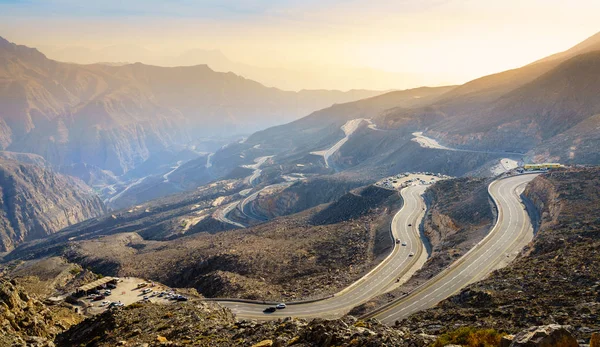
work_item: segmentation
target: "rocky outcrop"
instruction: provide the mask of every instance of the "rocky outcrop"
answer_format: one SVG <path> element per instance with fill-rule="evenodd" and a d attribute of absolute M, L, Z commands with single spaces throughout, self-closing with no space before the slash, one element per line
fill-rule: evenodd
<path fill-rule="evenodd" d="M 375 186 L 369 186 L 346 194 L 323 210 L 316 214 L 311 219 L 311 223 L 316 225 L 337 223 L 343 221 L 355 219 L 367 213 L 371 210 L 381 207 L 386 200 L 395 194 L 393 191 Z M 396 193 L 395 200 L 399 198 Z"/>
<path fill-rule="evenodd" d="M 236 322 L 230 311 L 211 303 L 189 302 L 184 304 L 169 305 L 145 304 L 123 309 L 109 311 L 103 314 L 87 320 L 60 335 L 56 340 L 57 345 L 86 345 L 93 341 L 95 346 L 139 346 L 143 344 L 157 345 L 161 344 L 203 346 L 253 346 L 257 347 L 274 346 L 280 347 L 293 345 L 298 346 L 405 346 L 404 340 L 408 332 L 403 329 L 391 328 L 375 321 L 359 321 L 352 317 L 336 320 L 326 320 L 318 319 L 311 321 L 287 318 L 279 321 L 261 322 L 244 320 Z M 414 346 L 423 346 L 425 343 L 415 343 Z M 415 341 L 422 340 L 414 336 Z"/>
<path fill-rule="evenodd" d="M 508 336 L 503 338 L 502 345 L 506 346 L 509 341 L 509 347 L 553 347 L 557 346 L 564 347 L 578 347 L 579 345 L 577 341 L 570 332 L 573 327 L 553 324 L 551 325 L 532 327 L 513 336 Z"/>
<path fill-rule="evenodd" d="M 291 186 L 281 191 L 274 194 L 260 194 L 254 202 L 252 202 L 254 210 L 261 215 L 269 218 L 273 218 L 299 212 L 318 205 L 331 202 L 340 198 L 351 190 L 365 184 L 364 182 L 352 180 L 346 180 L 324 177 L 317 178 L 298 182 Z"/>
<path fill-rule="evenodd" d="M 51 311 L 41 302 L 31 297 L 17 286 L 15 282 L 0 278 L 0 345 L 5 346 L 53 346 L 52 340 L 55 334 L 67 328 L 53 319 Z"/>
<path fill-rule="evenodd" d="M 47 168 L 6 159 L 0 159 L 0 251 L 9 251 L 22 242 L 45 237 L 67 226 L 105 213 L 106 209 L 103 203 L 89 188 L 79 181 L 69 177 L 58 174 Z"/>

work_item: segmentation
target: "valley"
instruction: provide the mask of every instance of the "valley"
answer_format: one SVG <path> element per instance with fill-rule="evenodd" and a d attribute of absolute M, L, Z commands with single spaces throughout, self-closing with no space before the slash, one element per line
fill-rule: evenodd
<path fill-rule="evenodd" d="M 546 347 L 560 339 L 567 345 L 596 347 L 600 340 L 600 248 L 600 155 L 600 32 L 569 49 L 522 66 L 453 85 L 384 91 L 358 90 L 312 90 L 286 91 L 266 86 L 232 72 L 217 72 L 207 65 L 165 67 L 134 63 L 105 62 L 85 65 L 51 60 L 34 48 L 0 40 L 0 345 L 31 346 L 137 346 L 174 345 L 271 347 L 276 346 L 517 346 Z M 125 304 L 110 307 L 89 296 L 106 294 L 108 281 L 123 288 L 113 296 Z M 185 294 L 185 298 L 158 296 L 144 298 L 143 285 Z M 534 335 L 555 340 L 551 343 L 520 343 Z"/>

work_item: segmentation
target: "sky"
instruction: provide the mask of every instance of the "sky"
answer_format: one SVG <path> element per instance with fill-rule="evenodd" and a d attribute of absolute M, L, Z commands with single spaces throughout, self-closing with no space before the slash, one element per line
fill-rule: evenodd
<path fill-rule="evenodd" d="M 400 89 L 423 84 L 435 85 L 464 83 L 470 79 L 524 65 L 548 55 L 567 49 L 599 31 L 600 1 L 596 0 L 386 0 L 199 0 L 126 0 L 83 1 L 79 0 L 0 0 L 0 36 L 17 43 L 37 47 L 51 58 L 86 63 L 93 51 L 111 47 L 109 58 L 129 61 L 143 54 L 139 61 L 172 66 L 176 60 L 170 59 L 193 49 L 219 50 L 231 61 L 242 64 L 226 66 L 222 69 L 241 69 L 243 74 L 267 84 L 289 89 L 312 88 L 331 88 Z"/>

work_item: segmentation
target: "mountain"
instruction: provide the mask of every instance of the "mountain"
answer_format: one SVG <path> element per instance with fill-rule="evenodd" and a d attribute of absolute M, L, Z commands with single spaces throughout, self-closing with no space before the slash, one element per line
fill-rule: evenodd
<path fill-rule="evenodd" d="M 37 50 L 0 39 L 0 103 L 4 106 L 0 112 L 0 148 L 16 152 L 28 152 L 41 155 L 55 166 L 85 163 L 120 175 L 134 168 L 154 153 L 175 144 L 187 145 L 202 137 L 246 133 L 289 121 L 334 103 L 351 101 L 378 94 L 374 91 L 311 91 L 289 92 L 267 87 L 231 73 L 218 73 L 204 65 L 169 68 L 145 65 L 141 63 L 111 66 L 101 64 L 81 65 L 62 63 L 48 59 Z"/>
<path fill-rule="evenodd" d="M 335 105 L 315 112 L 301 119 L 254 133 L 245 141 L 218 151 L 212 159 L 216 167 L 233 169 L 237 166 L 251 163 L 256 157 L 276 155 L 261 171 L 269 177 L 292 174 L 314 175 L 333 174 L 374 179 L 404 171 L 434 171 L 456 176 L 468 174 L 486 175 L 499 160 L 506 157 L 519 161 L 556 161 L 579 164 L 600 164 L 596 148 L 600 147 L 599 125 L 600 101 L 597 95 L 600 90 L 600 42 L 598 34 L 561 54 L 512 70 L 480 78 L 459 86 L 414 89 L 392 92 L 359 101 Z M 436 148 L 414 142 L 417 131 L 442 144 Z"/>
<path fill-rule="evenodd" d="M 67 226 L 106 213 L 106 209 L 100 199 L 94 194 L 82 183 L 75 179 L 55 173 L 51 169 L 31 164 L 25 164 L 8 158 L 0 158 L 0 189 L 1 195 L 0 226 L 0 252 L 9 251 L 22 242 L 41 238 L 54 233 Z"/>
<path fill-rule="evenodd" d="M 187 50 L 177 55 L 164 51 L 151 51 L 143 47 L 135 45 L 115 45 L 97 49 L 93 49 L 81 47 L 68 47 L 59 49 L 51 47 L 40 47 L 41 51 L 54 60 L 84 64 L 123 65 L 129 63 L 140 62 L 145 64 L 169 67 L 185 66 L 208 65 L 212 70 L 220 72 L 233 72 L 239 75 L 259 82 L 267 86 L 286 90 L 323 89 L 331 89 L 366 88 L 378 90 L 387 90 L 408 88 L 415 85 L 427 85 L 433 83 L 439 84 L 440 79 L 452 79 L 448 76 L 430 75 L 422 73 L 393 72 L 364 67 L 343 66 L 338 64 L 324 65 L 305 64 L 301 66 L 291 67 L 264 67 L 238 62 L 229 58 L 220 50 L 195 48 Z"/>
<path fill-rule="evenodd" d="M 466 148 L 500 149 L 510 151 L 530 151 L 539 152 L 538 146 L 544 147 L 548 140 L 557 146 L 547 155 L 557 161 L 584 163 L 578 157 L 586 157 L 588 151 L 577 145 L 584 139 L 592 139 L 597 133 L 597 128 L 600 124 L 594 116 L 600 114 L 600 99 L 597 95 L 600 90 L 600 51 L 594 51 L 576 56 L 564 62 L 532 81 L 475 110 L 448 117 L 431 127 L 430 134 L 446 143 L 456 146 Z M 586 127 L 577 126 L 585 121 Z"/>
<path fill-rule="evenodd" d="M 452 89 L 427 105 L 410 109 L 390 110 L 373 117 L 374 121 L 387 129 L 403 129 L 407 119 L 422 119 L 435 114 L 438 119 L 419 129 L 448 147 L 469 150 L 527 153 L 526 160 L 546 161 L 551 160 L 569 163 L 599 163 L 594 148 L 599 145 L 597 133 L 600 100 L 597 96 L 600 86 L 598 75 L 600 71 L 600 32 L 571 49 L 517 69 L 483 77 Z"/>

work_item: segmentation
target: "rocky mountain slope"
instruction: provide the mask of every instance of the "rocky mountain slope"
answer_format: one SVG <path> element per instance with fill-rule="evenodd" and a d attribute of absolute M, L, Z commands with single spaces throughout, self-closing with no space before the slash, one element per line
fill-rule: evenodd
<path fill-rule="evenodd" d="M 41 302 L 24 291 L 15 281 L 0 277 L 0 345 L 5 346 L 52 346 L 54 338 L 57 334 L 69 328 L 71 324 L 78 323 L 82 318 L 70 312 L 51 310 Z"/>
<path fill-rule="evenodd" d="M 228 310 L 209 303 L 187 303 L 174 305 L 168 308 L 153 304 L 147 304 L 121 310 L 109 311 L 99 316 L 89 319 L 58 336 L 55 343 L 59 346 L 65 346 L 69 344 L 104 346 L 113 346 L 117 345 L 130 346 L 142 344 L 154 345 L 169 344 L 180 346 L 188 345 L 197 346 L 246 346 L 263 347 L 292 345 L 301 347 L 316 346 L 404 346 L 403 340 L 409 333 L 405 330 L 394 329 L 376 322 L 363 322 L 351 317 L 335 321 L 316 320 L 310 321 L 290 319 L 280 322 L 264 322 L 246 321 L 236 322 L 232 315 Z"/>
<path fill-rule="evenodd" d="M 128 64 L 119 66 L 67 64 L 50 60 L 35 49 L 17 45 L 0 38 L 0 102 L 3 106 L 0 112 L 0 148 L 14 151 L 40 154 L 55 166 L 84 163 L 108 170 L 120 175 L 138 166 L 153 153 L 175 144 L 187 145 L 204 136 L 237 133 L 246 133 L 294 119 L 334 103 L 351 101 L 379 94 L 371 91 L 314 91 L 288 92 L 266 87 L 231 73 L 217 73 L 204 65 L 185 67 L 165 68 L 140 64 Z"/>
<path fill-rule="evenodd" d="M 530 246 L 509 266 L 493 273 L 486 279 L 470 286 L 431 309 L 414 315 L 398 324 L 432 333 L 446 330 L 450 326 L 470 326 L 494 328 L 514 333 L 530 325 L 565 324 L 572 326 L 574 334 L 581 343 L 588 343 L 592 332 L 599 332 L 600 296 L 600 282 L 598 276 L 600 271 L 600 218 L 598 207 L 600 203 L 600 170 L 595 168 L 553 172 L 540 176 L 530 183 L 524 193 L 536 208 L 541 220 L 539 230 Z"/>
<path fill-rule="evenodd" d="M 353 214 L 337 207 L 348 199 L 342 198 L 338 204 L 318 206 L 297 214 L 278 218 L 249 228 L 221 231 L 209 211 L 201 222 L 182 232 L 196 215 L 186 217 L 183 213 L 190 213 L 190 206 L 197 206 L 196 211 L 211 210 L 215 200 L 227 204 L 219 191 L 225 188 L 216 186 L 209 190 L 188 195 L 189 201 L 176 200 L 169 206 L 148 204 L 138 208 L 121 211 L 82 223 L 45 239 L 23 245 L 6 257 L 6 260 L 32 259 L 58 255 L 104 275 L 133 276 L 151 279 L 176 287 L 193 287 L 206 296 L 282 299 L 287 301 L 303 298 L 328 296 L 346 286 L 369 269 L 390 249 L 389 224 L 394 213 L 400 206 L 400 194 L 380 188 L 359 189 L 347 196 L 365 196 L 362 201 L 361 213 Z M 324 213 L 333 219 L 323 220 Z"/>
<path fill-rule="evenodd" d="M 509 151 L 524 151 L 534 148 L 545 141 L 563 133 L 596 115 L 600 112 L 597 95 L 600 85 L 598 74 L 600 67 L 600 50 L 571 58 L 533 81 L 504 95 L 492 103 L 486 104 L 485 108 L 453 117 L 433 126 L 431 133 L 456 146 L 476 146 L 487 149 L 503 149 Z M 578 136 L 585 136 L 593 131 L 594 127 L 576 134 L 560 143 L 557 149 L 572 154 L 559 156 L 559 160 L 565 162 L 578 162 L 577 158 L 583 151 L 577 145 L 579 141 Z M 511 142 L 506 141 L 507 136 L 511 136 Z"/>
<path fill-rule="evenodd" d="M 50 235 L 65 227 L 105 213 L 106 209 L 103 203 L 87 186 L 75 179 L 55 173 L 51 169 L 31 164 L 26 164 L 10 159 L 0 159 L 0 207 L 0 251 L 10 251 L 16 246 L 23 242 L 40 238 Z"/>

